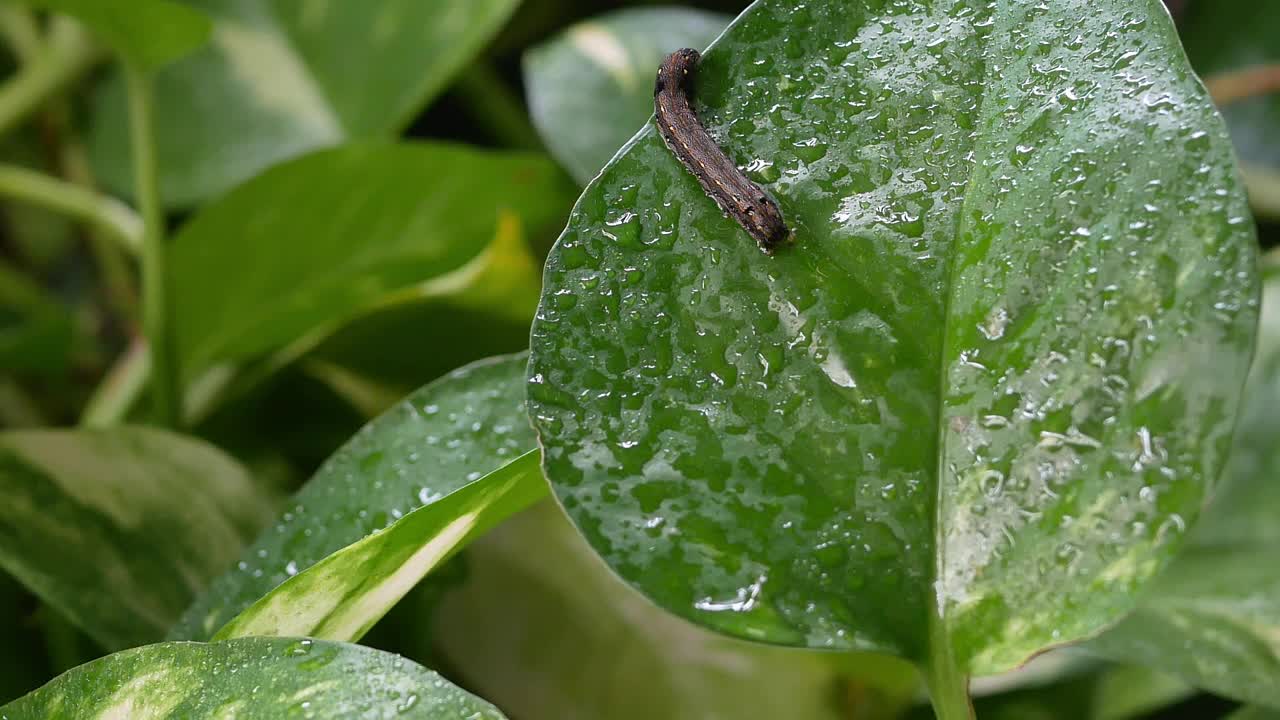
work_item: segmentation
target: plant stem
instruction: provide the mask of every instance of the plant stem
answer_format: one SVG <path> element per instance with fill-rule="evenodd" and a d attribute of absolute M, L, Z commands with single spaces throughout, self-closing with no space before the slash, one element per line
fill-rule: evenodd
<path fill-rule="evenodd" d="M 118 424 L 125 419 L 146 385 L 151 373 L 151 356 L 145 339 L 137 336 L 95 390 L 81 416 L 79 424 L 83 427 L 106 427 Z"/>
<path fill-rule="evenodd" d="M 166 278 L 166 242 L 163 211 L 160 196 L 153 119 L 153 104 L 151 78 L 137 65 L 126 61 L 124 72 L 127 84 L 132 149 L 137 201 L 143 218 L 142 269 L 143 327 L 151 349 L 152 387 L 157 422 L 168 427 L 176 427 L 181 417 L 177 384 L 177 373 L 173 363 L 168 322 L 169 301 Z"/>
<path fill-rule="evenodd" d="M 1280 64 L 1253 66 L 1242 70 L 1218 73 L 1205 79 L 1205 83 L 1215 103 L 1221 108 L 1235 102 L 1270 93 L 1280 92 Z"/>
<path fill-rule="evenodd" d="M 17 73 L 0 88 L 0 135 L 7 134 L 38 109 L 79 79 L 102 57 L 101 51 L 82 30 L 76 26 L 76 31 L 62 30 L 51 35 L 51 40 L 40 55 L 25 63 Z"/>
<path fill-rule="evenodd" d="M 0 194 L 25 202 L 68 215 L 98 228 L 131 253 L 139 253 L 142 248 L 143 222 L 131 209 L 113 198 L 96 193 L 45 174 L 14 165 L 0 164 Z"/>
<path fill-rule="evenodd" d="M 940 720 L 973 720 L 974 714 L 968 692 L 968 680 L 955 661 L 954 651 L 939 608 L 932 607 L 929 628 L 929 655 L 924 673 L 935 715 Z"/>
<path fill-rule="evenodd" d="M 510 89 L 491 64 L 479 60 L 461 74 L 454 89 L 467 108 L 469 115 L 497 140 L 509 147 L 525 149 L 537 149 L 543 147 L 540 138 L 528 119 L 529 115 L 522 102 Z"/>

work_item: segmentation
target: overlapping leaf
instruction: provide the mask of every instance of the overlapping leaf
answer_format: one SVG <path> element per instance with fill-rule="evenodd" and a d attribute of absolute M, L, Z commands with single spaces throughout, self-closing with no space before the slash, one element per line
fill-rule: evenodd
<path fill-rule="evenodd" d="M 648 128 L 586 190 L 548 263 L 543 301 L 533 333 L 530 397 L 549 476 L 574 521 L 614 569 L 660 604 L 686 618 L 727 633 L 789 645 L 877 650 L 958 665 L 978 675 L 1008 669 L 1043 647 L 1093 633 L 1132 607 L 1136 593 L 1168 560 L 1225 460 L 1255 323 L 1254 240 L 1224 126 L 1186 63 L 1171 22 L 1159 3 L 931 0 L 850 6 L 767 0 L 755 3 L 705 55 L 696 80 L 697 107 L 719 143 L 778 199 L 796 242 L 769 258 L 709 199 Z"/>
<path fill-rule="evenodd" d="M 200 591 L 215 577 L 229 569 L 243 547 L 269 519 L 272 506 L 237 463 L 211 446 L 182 436 L 141 428 L 117 428 L 103 431 L 25 431 L 0 434 L 0 566 L 108 648 L 123 648 L 159 639 Z"/>
<path fill-rule="evenodd" d="M 535 447 L 524 411 L 522 377 L 526 357 L 515 356 L 476 363 L 423 388 L 369 424 L 331 458 L 290 502 L 286 513 L 245 551 L 237 569 L 219 578 L 187 612 L 171 633 L 173 639 L 205 639 L 283 582 L 373 532 L 383 530 L 416 509 L 450 498 L 454 492 L 502 467 Z M 364 557 L 357 549 L 352 557 Z"/>
<path fill-rule="evenodd" d="M 53 717 L 100 718 L 199 718 L 232 717 L 250 720 L 298 717 L 341 720 L 358 717 L 372 720 L 397 718 L 503 720 L 503 716 L 489 704 L 448 683 L 437 674 L 398 656 L 364 647 L 306 639 L 272 638 L 246 638 L 216 643 L 162 643 L 117 653 L 69 671 L 40 689 L 0 709 L 1 720 L 42 720 Z"/>
<path fill-rule="evenodd" d="M 208 17 L 182 3 L 169 0 L 134 0 L 119 4 L 105 3 L 100 0 L 20 0 L 26 4 L 74 16 L 85 23 L 103 40 L 124 56 L 144 69 L 155 69 L 194 51 L 207 41 L 212 26 Z"/>
<path fill-rule="evenodd" d="M 294 0 L 192 0 L 191 4 L 215 19 L 211 46 L 165 69 L 156 79 L 157 134 L 164 198 L 174 206 L 188 206 L 227 190 L 272 165 L 315 149 L 354 139 L 388 137 L 399 132 L 502 25 L 519 0 L 385 0 L 375 3 L 298 2 Z M 116 192 L 126 194 L 133 188 L 123 82 L 113 75 L 97 96 L 90 130 L 91 152 L 99 176 Z"/>

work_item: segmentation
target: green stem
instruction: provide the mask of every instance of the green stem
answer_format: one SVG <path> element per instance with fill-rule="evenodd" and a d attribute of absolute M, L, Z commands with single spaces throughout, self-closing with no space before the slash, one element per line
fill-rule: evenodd
<path fill-rule="evenodd" d="M 0 88 L 0 135 L 7 134 L 37 110 L 78 80 L 92 68 L 102 56 L 101 51 L 81 29 L 74 32 L 62 31 L 52 34 L 50 42 L 41 55 L 24 64 L 19 71 Z"/>
<path fill-rule="evenodd" d="M 930 613 L 929 640 L 930 649 L 924 673 L 935 715 L 940 720 L 973 720 L 974 714 L 968 691 L 968 679 L 956 663 L 952 643 L 939 609 L 934 607 Z"/>
<path fill-rule="evenodd" d="M 143 221 L 131 209 L 112 198 L 38 172 L 17 166 L 0 164 L 0 194 L 64 214 L 85 222 L 100 230 L 130 252 L 136 254 L 142 250 Z"/>
<path fill-rule="evenodd" d="M 481 61 L 474 64 L 459 76 L 455 90 L 462 101 L 467 107 L 469 115 L 497 140 L 510 147 L 525 149 L 537 149 L 543 147 L 539 135 L 528 119 L 529 115 L 521 100 L 507 85 L 491 64 Z"/>
<path fill-rule="evenodd" d="M 81 416 L 79 424 L 83 427 L 107 427 L 117 425 L 125 419 L 144 389 L 151 374 L 151 358 L 145 339 L 135 338 L 125 352 L 94 391 Z"/>
<path fill-rule="evenodd" d="M 152 393 L 155 402 L 157 423 L 175 428 L 181 417 L 176 370 L 171 350 L 168 311 L 169 302 L 166 279 L 166 242 L 163 211 L 160 197 L 153 117 L 152 79 L 141 68 L 132 63 L 125 63 L 125 75 L 128 92 L 131 143 L 136 184 L 136 195 L 144 226 L 142 253 L 143 327 L 151 349 Z"/>

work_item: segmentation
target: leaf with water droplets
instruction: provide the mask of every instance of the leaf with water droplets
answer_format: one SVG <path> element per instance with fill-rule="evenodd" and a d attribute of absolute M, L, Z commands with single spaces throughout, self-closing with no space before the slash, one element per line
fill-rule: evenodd
<path fill-rule="evenodd" d="M 532 118 L 539 132 L 556 158 L 581 183 L 587 183 L 653 112 L 653 72 L 666 54 L 683 47 L 703 48 L 715 38 L 729 22 L 730 17 L 684 8 L 628 8 L 573 25 L 552 40 L 526 51 L 522 62 Z"/>
<path fill-rule="evenodd" d="M 1109 658 L 1157 667 L 1220 695 L 1280 707 L 1280 565 L 1275 561 L 1280 554 L 1280 454 L 1276 441 L 1280 434 L 1280 263 L 1273 258 L 1266 268 L 1260 340 L 1246 395 L 1247 399 L 1227 474 L 1200 524 L 1191 535 L 1187 549 L 1148 591 L 1138 611 L 1088 645 Z"/>
<path fill-rule="evenodd" d="M 289 717 L 343 720 L 392 718 L 501 720 L 505 717 L 491 705 L 445 681 L 440 675 L 394 654 L 355 645 L 307 639 L 275 638 L 246 638 L 214 643 L 160 643 L 117 653 L 70 670 L 34 692 L 0 708 L 0 720 L 42 720 L 46 718 L 238 718 L 242 720 L 270 720 Z"/>
<path fill-rule="evenodd" d="M 169 635 L 174 639 L 208 639 L 215 631 L 286 580 L 374 532 L 384 530 L 418 508 L 451 498 L 454 493 L 507 465 L 536 446 L 524 411 L 522 378 L 526 357 L 519 355 L 476 362 L 422 388 L 366 426 L 326 462 L 287 506 L 287 511 L 244 552 L 236 569 L 218 578 L 187 612 Z"/>
<path fill-rule="evenodd" d="M 108 649 L 118 649 L 158 640 L 199 592 L 233 563 L 241 548 L 268 522 L 273 500 L 256 487 L 243 467 L 217 449 L 195 439 L 153 429 L 124 427 L 103 430 L 49 430 L 13 431 L 0 434 L 0 566 Z"/>
<path fill-rule="evenodd" d="M 540 454 L 535 449 L 441 499 L 414 510 L 388 528 L 367 537 L 331 555 L 289 579 L 222 627 L 213 639 L 253 636 L 304 636 L 356 642 L 403 597 L 427 575 L 476 537 L 548 494 L 539 467 Z M 297 573 L 296 563 L 285 571 Z"/>
<path fill-rule="evenodd" d="M 919 0 L 854 6 L 770 0 L 754 3 L 704 56 L 696 81 L 696 107 L 718 143 L 778 200 L 796 239 L 769 258 L 702 191 L 650 128 L 644 129 L 585 192 L 548 261 L 543 299 L 531 338 L 530 405 L 555 492 L 589 541 L 616 571 L 662 606 L 697 623 L 732 635 L 801 647 L 878 650 L 979 675 L 1006 670 L 1044 647 L 1093 634 L 1132 607 L 1138 590 L 1167 562 L 1225 460 L 1257 316 L 1254 238 L 1223 123 L 1187 65 L 1169 18 L 1158 3 Z"/>

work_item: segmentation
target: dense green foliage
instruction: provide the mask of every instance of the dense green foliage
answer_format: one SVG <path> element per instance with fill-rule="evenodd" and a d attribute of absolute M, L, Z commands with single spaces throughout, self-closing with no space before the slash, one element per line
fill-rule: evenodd
<path fill-rule="evenodd" d="M 0 718 L 407 717 L 541 720 L 1011 718 L 1267 718 L 1280 712 L 1280 258 L 1268 255 L 1280 217 L 1280 16 L 1266 3 L 1139 0 L 762 0 L 661 8 L 599 0 L 22 0 L 0 4 L 0 135 L 0 637 Z M 780 204 L 794 238 L 765 256 L 665 148 L 651 119 L 654 70 L 677 47 L 704 48 L 693 103 L 712 136 Z"/>

